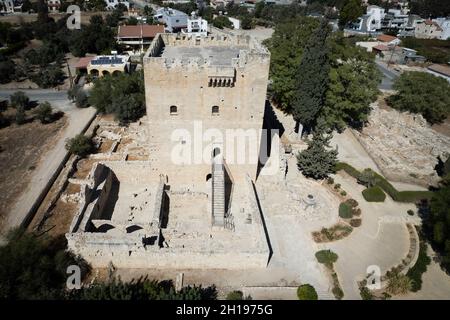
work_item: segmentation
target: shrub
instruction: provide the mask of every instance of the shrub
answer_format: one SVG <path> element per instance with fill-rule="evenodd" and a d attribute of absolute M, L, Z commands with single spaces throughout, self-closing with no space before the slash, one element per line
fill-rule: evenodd
<path fill-rule="evenodd" d="M 388 275 L 388 283 L 386 289 L 386 291 L 390 294 L 394 295 L 401 294 L 405 294 L 409 291 L 410 291 L 412 287 L 412 283 L 411 279 L 407 276 L 403 274 L 396 271 L 393 272 Z"/>
<path fill-rule="evenodd" d="M 385 178 L 378 174 L 374 173 L 376 178 L 377 184 L 380 188 L 384 190 L 394 201 L 401 202 L 416 202 L 420 200 L 429 199 L 433 196 L 433 192 L 429 191 L 397 191 Z M 360 174 L 358 170 L 346 163 L 339 162 L 336 166 L 336 171 L 343 170 L 348 174 L 357 179 Z"/>
<path fill-rule="evenodd" d="M 52 114 L 53 112 L 52 107 L 49 102 L 46 101 L 42 103 L 36 108 L 35 112 L 36 117 L 40 120 L 40 122 L 44 124 L 52 121 Z"/>
<path fill-rule="evenodd" d="M 414 215 L 414 211 L 410 209 L 407 211 L 407 213 L 408 215 L 413 216 Z"/>
<path fill-rule="evenodd" d="M 359 204 L 355 199 L 351 198 L 352 199 L 348 199 L 344 202 L 346 203 L 353 208 L 356 208 Z"/>
<path fill-rule="evenodd" d="M 406 275 L 411 279 L 412 283 L 411 287 L 411 291 L 416 292 L 420 290 L 422 286 L 422 276 L 426 271 L 428 266 L 431 262 L 430 258 L 427 254 L 427 244 L 421 240 L 419 253 L 418 258 L 414 266 L 408 271 Z"/>
<path fill-rule="evenodd" d="M 318 300 L 318 296 L 316 291 L 314 287 L 308 284 L 304 284 L 304 285 L 299 286 L 297 290 L 297 295 L 299 300 Z"/>
<path fill-rule="evenodd" d="M 25 109 L 27 108 L 29 103 L 29 99 L 27 95 L 23 92 L 21 91 L 17 91 L 10 96 L 11 106 L 14 108 L 23 107 L 21 108 Z"/>
<path fill-rule="evenodd" d="M 79 134 L 73 138 L 69 139 L 66 143 L 66 149 L 70 152 L 79 156 L 83 157 L 90 153 L 93 149 L 93 145 L 91 139 L 87 137 L 82 134 Z"/>
<path fill-rule="evenodd" d="M 362 194 L 365 200 L 369 202 L 384 202 L 386 196 L 381 188 L 377 186 L 373 187 L 371 187 L 366 189 L 362 191 Z"/>
<path fill-rule="evenodd" d="M 353 227 L 357 227 L 361 226 L 362 222 L 362 220 L 360 219 L 353 219 L 350 221 L 350 225 Z"/>
<path fill-rule="evenodd" d="M 18 105 L 16 108 L 15 120 L 16 124 L 20 125 L 26 122 L 26 116 L 24 107 L 22 105 Z"/>
<path fill-rule="evenodd" d="M 339 207 L 339 215 L 341 218 L 348 219 L 352 218 L 352 209 L 347 203 L 343 202 L 342 202 Z"/>
<path fill-rule="evenodd" d="M 341 300 L 344 296 L 344 294 L 342 290 L 339 286 L 334 286 L 332 290 L 332 292 L 336 299 Z"/>
<path fill-rule="evenodd" d="M 324 264 L 330 267 L 337 261 L 338 257 L 338 255 L 330 250 L 320 250 L 322 251 L 317 251 L 315 254 L 315 256 L 319 263 Z"/>
<path fill-rule="evenodd" d="M 228 293 L 226 297 L 226 300 L 243 300 L 243 293 L 240 291 L 235 290 Z"/>
<path fill-rule="evenodd" d="M 374 297 L 370 290 L 365 286 L 361 286 L 363 287 L 360 287 L 360 293 L 362 300 L 372 300 Z"/>
<path fill-rule="evenodd" d="M 334 185 L 334 189 L 338 190 L 338 188 L 339 190 L 341 186 L 339 183 Z"/>
<path fill-rule="evenodd" d="M 327 183 L 331 185 L 332 184 L 334 184 L 334 179 L 332 177 L 328 177 L 326 181 L 327 181 Z"/>
<path fill-rule="evenodd" d="M 344 190 L 343 189 L 340 193 L 342 196 L 346 196 L 347 194 L 348 193 Z"/>
<path fill-rule="evenodd" d="M 369 168 L 366 168 L 358 175 L 357 179 L 358 183 L 370 188 L 371 187 L 377 184 L 377 178 L 374 171 Z"/>

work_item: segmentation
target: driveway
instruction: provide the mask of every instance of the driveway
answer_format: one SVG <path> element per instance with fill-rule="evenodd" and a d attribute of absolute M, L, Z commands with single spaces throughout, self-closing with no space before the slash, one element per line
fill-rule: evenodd
<path fill-rule="evenodd" d="M 382 81 L 379 86 L 379 89 L 384 90 L 393 90 L 393 83 L 394 81 L 400 74 L 396 71 L 391 68 L 388 67 L 385 63 L 378 60 L 374 60 L 378 68 L 382 73 Z"/>

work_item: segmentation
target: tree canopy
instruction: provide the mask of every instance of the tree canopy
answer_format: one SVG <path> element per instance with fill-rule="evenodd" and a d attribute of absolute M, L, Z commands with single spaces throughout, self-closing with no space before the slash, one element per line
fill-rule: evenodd
<path fill-rule="evenodd" d="M 328 36 L 331 30 L 326 19 L 322 21 L 320 25 L 312 34 L 307 41 L 297 72 L 296 80 L 295 95 L 292 104 L 292 112 L 294 119 L 306 127 L 311 128 L 315 123 L 317 116 L 324 104 L 328 85 L 330 64 L 329 59 L 329 48 L 327 42 Z"/>
<path fill-rule="evenodd" d="M 421 114 L 430 124 L 439 123 L 446 119 L 450 113 L 450 84 L 444 79 L 428 73 L 420 72 L 407 72 L 400 75 L 396 80 L 394 84 L 394 88 L 398 92 L 387 99 L 387 101 L 390 106 L 401 111 L 407 111 Z"/>
<path fill-rule="evenodd" d="M 358 18 L 364 14 L 364 8 L 362 7 L 361 0 L 347 0 L 340 11 L 339 16 L 339 25 L 342 27 L 346 26 L 349 23 L 354 21 Z"/>
<path fill-rule="evenodd" d="M 145 114 L 145 99 L 143 73 L 141 71 L 130 74 L 122 73 L 118 75 L 110 75 L 99 78 L 94 81 L 94 85 L 91 91 L 88 99 L 90 104 L 97 108 L 99 112 L 109 113 L 113 113 L 118 121 L 124 124 L 137 120 Z"/>
<path fill-rule="evenodd" d="M 318 179 L 325 179 L 330 173 L 334 173 L 337 160 L 337 156 L 338 152 L 337 149 L 330 149 L 330 141 L 332 137 L 331 135 L 326 133 L 325 130 L 324 124 L 319 124 L 315 130 L 313 138 L 307 141 L 308 147 L 297 155 L 297 161 L 298 169 L 307 177 Z"/>

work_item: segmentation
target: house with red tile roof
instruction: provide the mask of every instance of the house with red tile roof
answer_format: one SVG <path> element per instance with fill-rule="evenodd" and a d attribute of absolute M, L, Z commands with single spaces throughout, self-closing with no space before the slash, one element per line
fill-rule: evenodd
<path fill-rule="evenodd" d="M 131 54 L 139 54 L 144 53 L 152 41 L 158 33 L 165 33 L 164 25 L 123 25 L 118 27 L 117 42 L 119 44 L 125 45 L 127 51 L 132 51 Z"/>

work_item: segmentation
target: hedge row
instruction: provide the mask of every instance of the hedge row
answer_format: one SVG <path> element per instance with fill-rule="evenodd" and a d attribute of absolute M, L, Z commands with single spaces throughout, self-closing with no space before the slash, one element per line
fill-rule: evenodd
<path fill-rule="evenodd" d="M 353 214 L 352 211 L 352 207 L 348 204 L 344 202 L 342 202 L 339 207 L 339 216 L 344 219 L 348 219 L 352 218 Z"/>
<path fill-rule="evenodd" d="M 399 191 L 390 183 L 382 176 L 375 172 L 373 173 L 377 179 L 377 185 L 387 193 L 394 201 L 401 202 L 414 202 L 425 199 L 430 199 L 434 193 L 430 191 Z M 346 163 L 340 162 L 336 164 L 336 171 L 344 170 L 347 173 L 357 180 L 360 173 L 357 169 Z"/>
<path fill-rule="evenodd" d="M 378 186 L 373 187 L 369 188 L 368 188 L 362 191 L 362 194 L 365 200 L 369 202 L 384 202 L 386 196 L 382 189 Z"/>
<path fill-rule="evenodd" d="M 421 240 L 420 244 L 420 248 L 418 258 L 416 262 L 412 268 L 408 271 L 406 275 L 412 280 L 412 284 L 411 291 L 416 292 L 420 290 L 422 286 L 422 275 L 427 271 L 427 266 L 431 263 L 431 259 L 427 254 L 427 244 Z"/>

